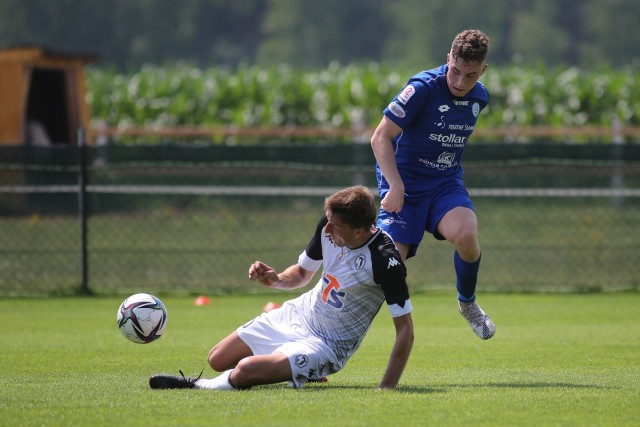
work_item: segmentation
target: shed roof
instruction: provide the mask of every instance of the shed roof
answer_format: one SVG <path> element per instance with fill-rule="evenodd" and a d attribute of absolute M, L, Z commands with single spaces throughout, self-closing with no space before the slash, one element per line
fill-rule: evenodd
<path fill-rule="evenodd" d="M 96 62 L 100 59 L 98 54 L 82 52 L 75 52 L 68 50 L 47 47 L 33 44 L 34 45 L 14 45 L 0 50 L 0 61 L 15 62 L 23 62 L 32 61 L 40 59 L 67 60 L 79 60 L 85 64 Z"/>

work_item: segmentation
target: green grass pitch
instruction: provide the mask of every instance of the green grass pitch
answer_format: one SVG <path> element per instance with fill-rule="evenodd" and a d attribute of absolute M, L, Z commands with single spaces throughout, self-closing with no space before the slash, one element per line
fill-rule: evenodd
<path fill-rule="evenodd" d="M 259 312 L 269 299 L 280 302 L 290 295 L 280 293 L 245 296 L 212 297 L 212 305 L 195 307 L 192 297 L 167 296 L 162 298 L 169 311 L 169 324 L 164 336 L 153 344 L 141 345 L 128 342 L 116 328 L 116 311 L 123 297 L 24 299 L 0 299 L 0 365 L 2 369 L 0 392 L 0 426 L 236 426 L 248 425 L 335 426 L 638 426 L 640 421 L 640 294 L 480 294 L 479 302 L 494 319 L 498 329 L 495 337 L 485 343 L 475 336 L 457 312 L 453 293 L 430 292 L 413 295 L 415 337 L 414 349 L 398 389 L 391 391 L 375 390 L 386 365 L 395 333 L 386 309 L 381 310 L 361 348 L 343 371 L 330 377 L 326 384 L 310 384 L 301 390 L 290 389 L 284 384 L 256 387 L 249 391 L 215 392 L 196 390 L 154 391 L 148 388 L 147 377 L 155 373 L 177 373 L 180 368 L 188 375 L 196 375 L 204 368 L 206 377 L 215 374 L 205 365 L 206 354 L 212 345 Z"/>

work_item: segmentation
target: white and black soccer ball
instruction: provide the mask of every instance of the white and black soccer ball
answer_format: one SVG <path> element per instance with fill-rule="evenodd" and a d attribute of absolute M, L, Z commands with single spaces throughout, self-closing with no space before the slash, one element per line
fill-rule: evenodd
<path fill-rule="evenodd" d="M 117 315 L 117 320 L 118 326 L 122 334 L 129 340 L 136 343 L 146 344 L 156 340 L 161 337 L 165 330 L 167 325 L 168 315 L 166 308 L 160 299 L 150 294 L 144 293 L 139 293 L 130 296 L 123 301 L 118 310 Z"/>

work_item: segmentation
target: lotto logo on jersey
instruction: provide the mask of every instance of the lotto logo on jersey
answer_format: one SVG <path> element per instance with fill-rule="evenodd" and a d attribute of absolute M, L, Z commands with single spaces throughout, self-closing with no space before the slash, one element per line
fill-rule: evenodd
<path fill-rule="evenodd" d="M 325 284 L 324 289 L 322 293 L 322 299 L 325 303 L 334 308 L 338 309 L 342 308 L 343 304 L 343 300 L 346 294 L 345 292 L 339 290 L 341 286 L 340 285 L 336 278 L 329 274 L 323 274 L 323 280 Z"/>

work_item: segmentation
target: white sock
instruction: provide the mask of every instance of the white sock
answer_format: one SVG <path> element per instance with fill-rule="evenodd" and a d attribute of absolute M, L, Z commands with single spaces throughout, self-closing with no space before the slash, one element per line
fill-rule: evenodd
<path fill-rule="evenodd" d="M 214 378 L 210 379 L 200 379 L 195 382 L 195 388 L 199 389 L 220 390 L 234 390 L 234 388 L 229 381 L 229 377 L 232 370 L 227 370 L 218 376 Z"/>

